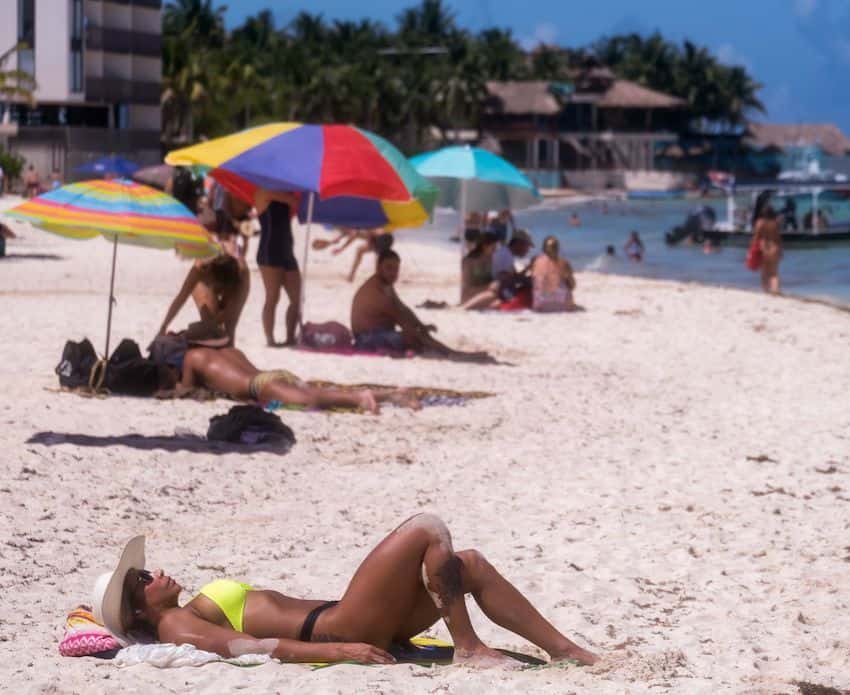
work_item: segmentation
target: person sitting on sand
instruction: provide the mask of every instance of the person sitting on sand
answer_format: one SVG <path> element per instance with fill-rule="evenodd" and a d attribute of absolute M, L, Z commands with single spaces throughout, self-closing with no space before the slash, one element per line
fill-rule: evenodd
<path fill-rule="evenodd" d="M 573 294 L 576 284 L 572 268 L 568 261 L 559 255 L 559 241 L 553 236 L 549 236 L 543 241 L 543 253 L 535 258 L 531 267 L 531 275 L 533 283 L 533 297 L 532 310 L 540 312 L 549 312 L 572 311 L 577 309 L 573 299 Z"/>
<path fill-rule="evenodd" d="M 443 619 L 454 643 L 454 663 L 481 668 L 516 665 L 510 657 L 485 645 L 474 630 L 464 599 L 469 593 L 492 622 L 530 641 L 548 653 L 553 662 L 572 660 L 589 666 L 599 659 L 564 636 L 477 550 L 454 551 L 448 527 L 434 514 L 417 514 L 398 526 L 370 552 L 353 576 L 340 600 L 301 599 L 229 579 L 217 579 L 203 586 L 196 596 L 181 606 L 178 599 L 184 588 L 161 569 L 146 570 L 145 536 L 136 536 L 125 545 L 116 568 L 99 576 L 93 590 L 93 613 L 120 642 L 130 644 L 143 635 L 176 645 L 188 644 L 227 658 L 259 653 L 288 662 L 332 662 L 351 661 L 370 664 L 392 664 L 396 659 L 388 652 L 396 645 L 408 645 L 411 638 Z"/>
<path fill-rule="evenodd" d="M 493 280 L 492 271 L 492 256 L 498 244 L 497 232 L 489 231 L 480 234 L 476 244 L 463 259 L 461 268 L 462 272 L 461 287 L 461 303 L 484 291 L 489 287 Z"/>
<path fill-rule="evenodd" d="M 645 251 L 644 245 L 637 231 L 632 231 L 627 241 L 624 246 L 624 251 L 626 255 L 630 260 L 638 262 L 642 261 Z"/>
<path fill-rule="evenodd" d="M 431 353 L 450 359 L 469 361 L 491 361 L 491 357 L 485 352 L 468 353 L 452 349 L 433 338 L 430 333 L 436 331 L 436 326 L 424 324 L 400 299 L 393 288 L 400 271 L 400 256 L 392 250 L 387 250 L 379 254 L 375 273 L 356 292 L 352 303 L 351 316 L 351 327 L 357 350 L 376 351 L 386 350 L 396 352 L 411 350 L 416 352 Z"/>
<path fill-rule="evenodd" d="M 514 262 L 514 258 L 524 258 L 535 244 L 527 230 L 517 229 L 507 245 L 498 245 L 492 255 L 491 273 L 493 280 L 487 288 L 464 301 L 462 308 L 472 310 L 498 308 L 503 301 L 510 301 L 515 296 L 518 289 L 526 285 L 528 281 L 528 268 L 517 273 Z"/>
<path fill-rule="evenodd" d="M 516 225 L 510 209 L 503 209 L 496 213 L 492 213 L 486 227 L 486 231 L 494 234 L 498 243 L 505 243 L 513 234 L 516 229 Z"/>
<path fill-rule="evenodd" d="M 160 371 L 160 396 L 171 394 L 182 396 L 200 388 L 227 395 L 238 400 L 248 400 L 262 403 L 276 401 L 282 404 L 322 409 L 339 408 L 360 408 L 377 415 L 380 402 L 388 401 L 418 410 L 419 403 L 403 389 L 345 389 L 312 387 L 290 372 L 283 370 L 262 371 L 250 362 L 242 351 L 234 348 L 195 347 L 177 343 L 173 349 L 158 349 L 152 344 L 151 357 L 166 369 Z M 157 337 L 156 341 L 174 339 L 171 335 Z"/>
<path fill-rule="evenodd" d="M 210 260 L 200 260 L 195 262 L 189 271 L 178 293 L 169 307 L 158 334 L 164 335 L 172 321 L 191 295 L 198 309 L 201 321 L 212 324 L 226 332 L 231 346 L 235 343 L 235 331 L 249 292 L 250 276 L 247 266 L 240 267 L 239 262 L 229 254 L 222 254 Z"/>

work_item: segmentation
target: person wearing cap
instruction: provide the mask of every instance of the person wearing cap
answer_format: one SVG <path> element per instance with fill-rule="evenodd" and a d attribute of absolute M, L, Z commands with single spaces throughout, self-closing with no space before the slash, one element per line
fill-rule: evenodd
<path fill-rule="evenodd" d="M 550 623 L 477 550 L 454 551 L 446 523 L 433 514 L 417 514 L 400 525 L 371 551 L 356 571 L 340 601 L 305 600 L 227 579 L 219 579 L 203 586 L 197 595 L 181 607 L 178 600 L 183 587 L 160 569 L 151 572 L 146 569 L 145 536 L 136 536 L 125 545 L 116 570 L 102 574 L 96 581 L 93 598 L 93 615 L 125 646 L 146 635 L 161 642 L 190 645 L 229 658 L 258 652 L 288 662 L 323 662 L 353 661 L 386 665 L 395 661 L 389 650 L 395 645 L 402 645 L 443 618 L 454 643 L 454 662 L 483 667 L 514 663 L 502 653 L 486 646 L 474 631 L 464 598 L 470 593 L 488 617 L 496 623 L 535 644 L 549 654 L 553 662 L 570 659 L 592 665 L 599 657 L 571 642 Z"/>
<path fill-rule="evenodd" d="M 491 268 L 493 281 L 488 288 L 470 298 L 462 304 L 462 308 L 469 310 L 496 308 L 504 301 L 510 301 L 521 287 L 529 285 L 528 268 L 518 272 L 515 267 L 515 259 L 525 257 L 534 245 L 533 239 L 526 229 L 516 229 L 507 245 L 499 245 L 493 254 Z"/>

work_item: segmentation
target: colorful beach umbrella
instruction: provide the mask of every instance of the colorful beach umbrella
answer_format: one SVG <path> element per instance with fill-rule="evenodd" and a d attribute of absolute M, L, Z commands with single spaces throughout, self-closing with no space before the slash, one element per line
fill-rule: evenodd
<path fill-rule="evenodd" d="M 440 191 L 437 203 L 464 212 L 468 210 L 513 209 L 528 207 L 539 201 L 540 196 L 533 183 L 521 171 L 499 156 L 483 149 L 467 146 L 452 146 L 418 155 L 410 160 L 418 172 L 437 185 Z"/>
<path fill-rule="evenodd" d="M 75 168 L 75 172 L 99 176 L 104 176 L 108 175 L 122 177 L 130 177 L 140 166 L 133 161 L 117 156 L 106 156 L 85 163 Z"/>
<path fill-rule="evenodd" d="M 171 152 L 166 157 L 165 162 L 172 165 L 202 164 L 211 167 L 211 175 L 246 201 L 253 201 L 255 189 L 312 193 L 322 199 L 338 196 L 350 196 L 375 200 L 407 202 L 422 195 L 424 204 L 436 197 L 433 187 L 416 172 L 403 155 L 389 142 L 370 132 L 349 125 L 316 125 L 288 122 L 261 126 Z"/>
<path fill-rule="evenodd" d="M 539 201 L 540 196 L 533 183 L 521 171 L 499 156 L 487 150 L 466 145 L 448 147 L 414 156 L 410 161 L 420 174 L 426 177 L 439 188 L 438 204 L 458 210 L 460 219 L 461 241 L 463 237 L 462 230 L 468 210 L 486 211 L 493 209 L 514 209 L 527 207 Z M 465 251 L 465 245 L 460 243 L 461 259 Z"/>
<path fill-rule="evenodd" d="M 384 227 L 389 229 L 420 226 L 431 216 L 438 190 L 415 170 L 401 152 L 386 140 L 370 132 L 349 125 L 316 125 L 288 122 L 265 125 L 168 153 L 165 162 L 172 165 L 205 165 L 211 167 L 210 175 L 242 199 L 252 203 L 256 189 L 302 193 L 298 214 L 301 221 L 307 224 L 302 271 L 306 275 L 309 247 L 310 226 L 312 222 L 364 228 Z M 302 305 L 306 293 L 302 290 Z"/>
<path fill-rule="evenodd" d="M 113 249 L 105 355 L 108 359 L 114 289 L 115 266 L 118 242 L 162 249 L 175 249 L 185 256 L 200 258 L 215 255 L 220 250 L 217 244 L 212 243 L 192 213 L 175 199 L 153 188 L 124 179 L 86 181 L 70 184 L 31 199 L 9 210 L 5 214 L 61 236 L 83 240 L 101 236 L 113 242 Z"/>

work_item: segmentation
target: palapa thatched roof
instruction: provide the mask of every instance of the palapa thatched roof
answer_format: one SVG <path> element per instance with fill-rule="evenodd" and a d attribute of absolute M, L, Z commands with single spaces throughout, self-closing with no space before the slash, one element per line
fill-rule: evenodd
<path fill-rule="evenodd" d="M 562 108 L 555 96 L 551 93 L 549 81 L 487 81 L 486 86 L 490 96 L 488 100 L 488 107 L 499 113 L 513 115 L 535 114 L 546 115 L 554 115 L 560 112 Z"/>
<path fill-rule="evenodd" d="M 548 81 L 490 81 L 486 84 L 490 97 L 487 104 L 488 111 L 510 115 L 556 115 L 564 108 L 552 91 L 552 83 Z M 564 101 L 594 103 L 601 108 L 624 108 L 667 109 L 684 108 L 688 105 L 684 100 L 646 88 L 629 81 L 616 79 L 603 91 L 579 91 L 565 97 Z"/>
<path fill-rule="evenodd" d="M 748 128 L 749 134 L 747 143 L 760 149 L 772 148 L 785 149 L 789 147 L 819 145 L 826 154 L 833 156 L 841 156 L 850 154 L 850 140 L 835 124 L 784 124 L 750 123 Z"/>
<path fill-rule="evenodd" d="M 650 89 L 626 80 L 617 79 L 611 85 L 601 96 L 596 103 L 598 107 L 621 108 L 669 109 L 685 108 L 688 104 L 683 100 L 673 96 Z"/>

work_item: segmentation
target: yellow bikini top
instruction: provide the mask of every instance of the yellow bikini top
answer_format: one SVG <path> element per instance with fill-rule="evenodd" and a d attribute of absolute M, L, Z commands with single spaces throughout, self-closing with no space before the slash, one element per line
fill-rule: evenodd
<path fill-rule="evenodd" d="M 250 585 L 227 579 L 219 579 L 207 584 L 200 589 L 199 594 L 204 595 L 217 605 L 235 630 L 239 632 L 243 632 L 243 615 L 248 592 L 255 589 Z"/>

